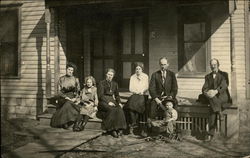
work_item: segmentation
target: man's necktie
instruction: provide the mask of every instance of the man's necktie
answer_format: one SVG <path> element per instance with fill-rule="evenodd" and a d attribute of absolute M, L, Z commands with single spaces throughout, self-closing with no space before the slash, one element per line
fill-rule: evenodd
<path fill-rule="evenodd" d="M 162 81 L 164 85 L 166 78 L 166 71 L 164 71 L 166 70 L 162 71 Z"/>

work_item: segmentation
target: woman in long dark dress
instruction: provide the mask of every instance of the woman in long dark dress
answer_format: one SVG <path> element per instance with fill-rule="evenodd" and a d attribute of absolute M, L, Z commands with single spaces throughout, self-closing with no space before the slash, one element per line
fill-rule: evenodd
<path fill-rule="evenodd" d="M 106 73 L 106 79 L 102 81 L 101 80 L 97 89 L 99 103 L 98 105 L 98 109 L 97 116 L 103 120 L 102 124 L 102 128 L 110 133 L 113 137 L 117 138 L 122 135 L 122 130 L 126 129 L 126 121 L 125 116 L 123 111 L 118 89 L 118 85 L 116 82 L 112 81 L 115 74 L 115 71 L 112 69 L 108 69 Z"/>
<path fill-rule="evenodd" d="M 80 113 L 80 108 L 81 106 L 77 104 L 79 96 L 80 88 L 79 80 L 73 74 L 73 73 L 76 69 L 75 65 L 71 63 L 68 63 L 66 67 L 66 75 L 60 77 L 58 84 L 58 101 L 59 107 L 55 113 L 53 115 L 51 121 L 51 126 L 54 127 L 61 127 L 67 129 L 70 125 L 74 124 L 73 130 L 76 131 L 81 131 L 77 128 L 79 128 L 79 123 L 82 119 L 82 115 Z"/>

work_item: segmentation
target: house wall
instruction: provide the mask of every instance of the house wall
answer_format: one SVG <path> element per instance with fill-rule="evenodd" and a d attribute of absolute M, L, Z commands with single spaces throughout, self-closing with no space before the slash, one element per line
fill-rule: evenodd
<path fill-rule="evenodd" d="M 42 112 L 47 103 L 45 98 L 46 86 L 46 35 L 46 25 L 44 21 L 45 3 L 42 1 L 34 1 L 24 1 L 21 7 L 21 79 L 1 79 L 1 111 L 7 117 L 30 117 L 35 118 L 36 114 Z M 169 68 L 177 74 L 179 89 L 178 96 L 196 98 L 201 92 L 201 88 L 204 82 L 204 78 L 182 78 L 178 76 L 178 58 L 177 35 L 177 13 L 176 2 L 172 1 L 165 4 L 156 4 L 149 11 L 149 76 L 159 68 L 158 63 L 159 56 L 168 56 L 170 63 Z M 237 9 L 233 15 L 233 24 L 235 36 L 236 69 L 237 75 L 237 96 L 241 106 L 240 110 L 247 111 L 249 102 L 245 100 L 246 96 L 246 65 L 245 59 L 246 53 L 244 40 L 245 38 L 244 29 L 246 28 L 244 21 L 245 16 L 244 11 L 245 5 L 245 1 L 237 1 Z M 229 72 L 229 79 L 231 78 L 230 69 L 231 71 L 230 54 L 230 27 L 229 18 L 217 7 L 211 12 L 212 22 L 212 36 L 210 37 L 211 43 L 211 57 L 219 58 L 221 65 L 221 69 L 225 71 Z M 52 94 L 54 94 L 54 87 L 56 83 L 54 80 L 54 64 L 55 42 L 56 35 L 58 35 L 59 63 L 60 76 L 65 74 L 66 60 L 66 20 L 63 13 L 54 10 L 52 16 L 50 44 L 51 48 Z M 90 74 L 90 61 L 89 40 L 85 40 L 84 45 L 85 53 L 84 60 L 85 74 Z M 84 28 L 85 33 L 84 37 L 88 39 L 89 37 L 87 24 Z M 248 113 L 242 113 L 242 120 L 246 120 Z M 58 25 L 53 24 L 55 20 L 58 20 Z M 57 27 L 57 34 L 55 34 L 55 27 Z M 189 86 L 192 85 L 192 90 Z"/>
<path fill-rule="evenodd" d="M 176 73 L 179 87 L 178 96 L 196 98 L 201 92 L 201 88 L 204 82 L 204 77 L 188 78 L 181 77 L 178 72 L 178 48 L 177 37 L 178 33 L 177 26 L 178 17 L 177 12 L 177 3 L 173 1 L 166 3 L 154 3 L 153 7 L 149 11 L 149 76 L 155 71 L 159 69 L 158 61 L 160 57 L 167 56 L 170 63 L 169 69 Z M 220 69 L 229 73 L 230 84 L 231 82 L 230 39 L 230 22 L 228 14 L 226 14 L 227 10 L 223 9 L 225 7 L 223 3 L 215 3 L 208 13 L 211 18 L 211 32 L 212 34 L 209 40 L 211 44 L 211 58 L 217 58 L 220 62 Z M 244 28 L 244 1 L 237 1 L 237 9 L 233 16 L 233 24 L 235 35 L 235 45 L 236 60 L 237 82 L 237 93 L 239 100 L 245 99 L 246 97 L 245 75 L 246 71 L 245 63 L 245 59 Z M 86 75 L 90 73 L 90 63 L 89 36 L 88 25 L 84 25 L 84 49 L 85 53 L 84 60 L 85 73 Z M 66 59 L 62 50 L 61 57 L 64 61 Z M 231 83 L 228 88 L 231 92 Z M 189 88 L 191 84 L 193 88 Z M 61 71 L 65 71 L 63 68 Z"/>
<path fill-rule="evenodd" d="M 33 1 L 23 1 L 23 4 L 21 6 L 21 68 L 21 75 L 19 79 L 1 79 L 1 116 L 6 118 L 21 117 L 36 118 L 36 115 L 44 110 L 46 104 L 47 104 L 45 95 L 46 89 L 46 50 L 46 25 L 44 21 L 45 5 L 45 1 Z M 54 90 L 54 29 L 55 28 L 51 27 L 51 36 L 50 40 L 51 52 L 52 90 L 53 92 Z M 52 27 L 54 19 L 52 16 Z M 12 1 L 7 1 L 10 3 Z"/>
<path fill-rule="evenodd" d="M 177 76 L 178 84 L 179 88 L 178 92 L 178 96 L 196 98 L 201 93 L 201 89 L 204 82 L 204 77 L 189 77 L 187 78 L 179 76 L 178 69 L 178 37 L 177 39 L 178 31 L 178 25 L 177 4 L 174 2 L 170 2 L 164 5 L 162 4 L 156 5 L 150 10 L 149 17 L 149 69 L 150 67 L 149 73 L 151 74 L 155 71 L 159 69 L 158 61 L 161 56 L 167 56 L 169 60 L 170 64 L 169 69 L 175 72 Z M 219 8 L 223 8 L 224 6 L 216 4 L 216 6 L 212 7 L 212 11 L 208 12 L 211 18 L 211 30 L 212 34 L 208 41 L 210 41 L 211 45 L 211 58 L 219 58 L 221 65 L 221 69 L 228 72 L 230 76 L 230 32 L 229 21 L 226 17 L 224 9 L 217 9 Z"/>

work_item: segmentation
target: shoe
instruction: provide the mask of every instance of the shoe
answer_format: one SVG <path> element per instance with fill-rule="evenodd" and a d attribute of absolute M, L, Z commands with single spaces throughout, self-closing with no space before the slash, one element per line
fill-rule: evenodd
<path fill-rule="evenodd" d="M 81 121 L 80 122 L 76 122 L 73 127 L 73 131 L 75 132 L 79 132 L 84 130 L 86 123 Z"/>
<path fill-rule="evenodd" d="M 123 135 L 123 131 L 122 130 L 118 130 L 117 132 L 118 136 L 122 136 Z"/>
<path fill-rule="evenodd" d="M 119 137 L 116 131 L 114 129 L 111 133 L 111 135 L 115 138 L 119 138 Z"/>
<path fill-rule="evenodd" d="M 69 125 L 67 123 L 62 126 L 63 129 L 68 130 L 69 129 Z"/>
<path fill-rule="evenodd" d="M 131 127 L 129 129 L 129 134 L 132 135 L 136 135 L 134 133 L 134 129 L 135 128 Z"/>
<path fill-rule="evenodd" d="M 213 136 L 211 135 L 207 135 L 206 139 L 203 141 L 207 142 L 211 142 L 213 140 Z"/>
<path fill-rule="evenodd" d="M 148 135 L 143 129 L 140 134 L 142 137 L 147 137 Z"/>

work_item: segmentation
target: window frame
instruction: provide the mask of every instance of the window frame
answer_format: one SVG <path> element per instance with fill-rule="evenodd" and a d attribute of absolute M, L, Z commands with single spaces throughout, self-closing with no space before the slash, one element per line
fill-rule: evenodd
<path fill-rule="evenodd" d="M 209 62 L 211 58 L 211 40 L 210 36 L 211 32 L 211 21 L 210 17 L 206 16 L 206 14 L 195 6 L 187 6 L 189 7 L 179 7 L 178 10 L 178 77 L 181 78 L 204 78 L 204 75 L 208 74 L 210 71 Z M 183 65 L 184 45 L 186 43 L 184 39 L 184 25 L 186 24 L 190 24 L 198 22 L 205 22 L 205 35 L 206 37 L 204 41 L 205 41 L 206 49 L 206 72 L 185 72 L 181 71 L 184 65 Z M 189 13 L 190 9 L 192 12 L 195 8 L 197 10 L 195 13 L 197 14 L 198 12 L 200 16 L 194 20 L 188 21 L 188 23 L 185 16 L 191 16 L 192 13 Z"/>
<path fill-rule="evenodd" d="M 18 23 L 17 27 L 18 30 L 17 37 L 18 35 L 17 40 L 17 75 L 1 75 L 0 73 L 0 79 L 20 79 L 21 77 L 21 7 L 22 3 L 15 3 L 17 4 L 2 5 L 0 6 L 0 10 L 17 10 L 17 19 L 18 19 L 17 23 Z"/>

